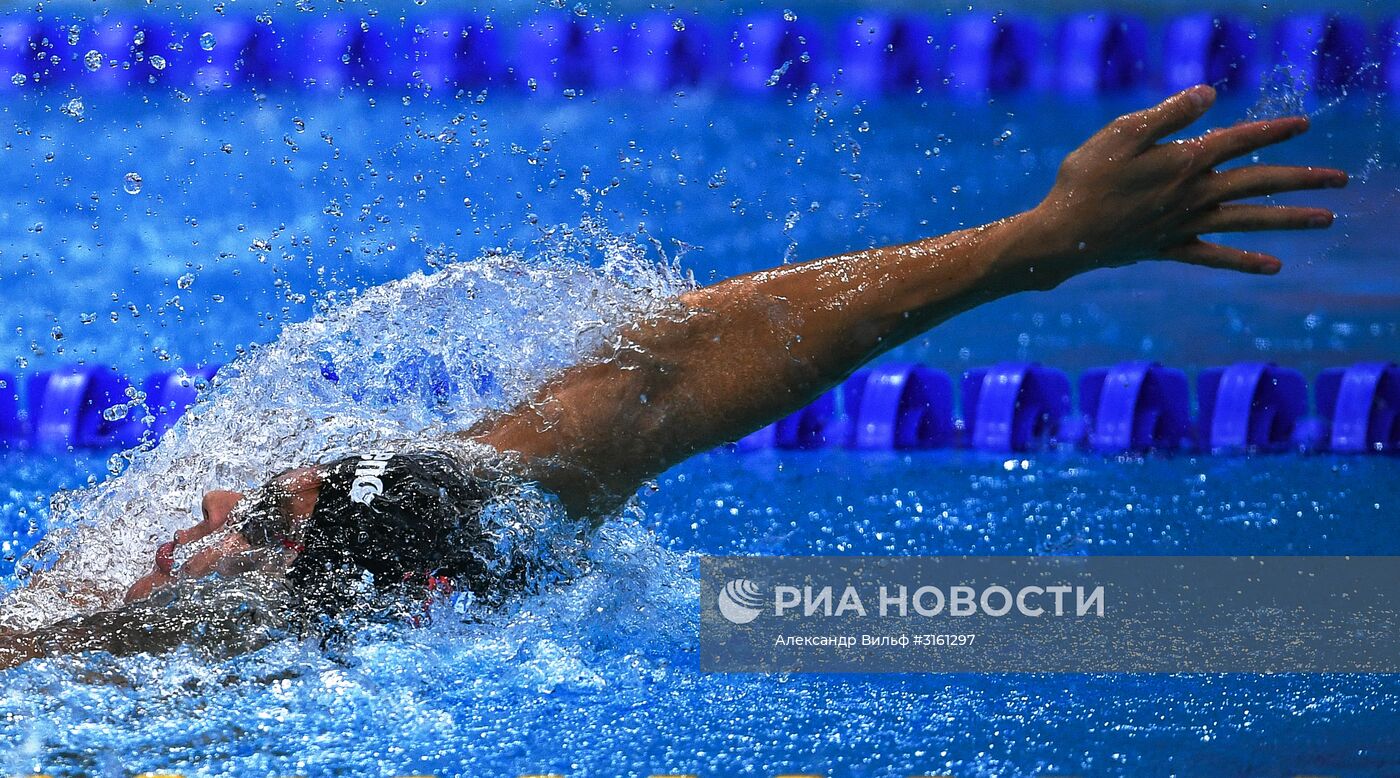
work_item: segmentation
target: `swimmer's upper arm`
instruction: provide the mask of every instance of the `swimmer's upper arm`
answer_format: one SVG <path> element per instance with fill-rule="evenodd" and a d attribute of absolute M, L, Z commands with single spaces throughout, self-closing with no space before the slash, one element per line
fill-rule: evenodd
<path fill-rule="evenodd" d="M 816 370 L 788 352 L 795 330 L 788 301 L 768 293 L 751 279 L 739 278 L 686 294 L 660 313 L 645 316 L 619 330 L 605 351 L 556 375 L 528 400 L 463 434 L 515 457 L 523 474 L 556 494 L 572 516 L 598 519 L 619 507 L 648 479 L 691 455 L 746 433 L 775 414 L 807 400 L 813 383 L 824 379 Z"/>

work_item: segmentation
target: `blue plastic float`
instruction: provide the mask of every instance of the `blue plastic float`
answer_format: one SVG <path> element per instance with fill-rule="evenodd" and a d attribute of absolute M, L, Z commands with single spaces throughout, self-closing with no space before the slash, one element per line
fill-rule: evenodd
<path fill-rule="evenodd" d="M 216 365 L 200 368 L 190 368 L 185 370 L 152 374 L 143 383 L 143 389 L 146 394 L 146 407 L 154 418 L 149 428 L 156 437 L 162 436 L 183 414 L 194 402 L 202 385 L 211 381 L 218 370 Z M 137 422 L 133 421 L 135 428 L 135 440 L 140 438 L 140 428 Z"/>
<path fill-rule="evenodd" d="M 838 27 L 835 37 L 839 67 L 836 83 L 842 88 L 856 94 L 875 95 L 922 86 L 932 87 L 938 83 L 941 62 L 946 53 L 934 23 L 923 16 L 897 16 L 872 12 L 846 21 Z"/>
<path fill-rule="evenodd" d="M 1061 21 L 1057 35 L 1058 87 L 1065 93 L 1072 95 L 1091 95 L 1143 86 L 1147 80 L 1147 49 L 1148 29 L 1145 21 L 1136 17 L 1105 12 L 1070 15 Z"/>
<path fill-rule="evenodd" d="M 1367 58 L 1368 34 L 1365 25 L 1359 20 L 1338 15 L 1304 14 L 1281 19 L 1275 30 L 1276 65 L 1287 69 L 1292 82 L 1308 85 L 1324 93 L 1335 93 L 1343 89 L 1361 86 L 1360 79 Z"/>
<path fill-rule="evenodd" d="M 1081 375 L 1079 383 L 1080 409 L 1087 421 L 1087 445 L 1089 449 L 1106 454 L 1177 449 L 1190 442 L 1191 434 L 1189 387 L 1184 373 L 1149 362 L 1128 362 L 1107 368 L 1090 369 Z"/>
<path fill-rule="evenodd" d="M 289 64 L 294 80 L 300 86 L 336 90 L 351 86 L 352 69 L 359 66 L 361 59 L 360 37 L 359 30 L 343 19 L 326 18 L 314 21 L 296 30 L 297 37 L 291 41 L 284 40 L 280 47 L 286 59 L 279 58 L 279 64 Z"/>
<path fill-rule="evenodd" d="M 1247 90 L 1257 86 L 1259 72 L 1249 65 L 1256 56 L 1257 46 L 1253 29 L 1238 18 L 1201 13 L 1180 17 L 1167 22 L 1162 35 L 1162 82 L 1167 90 L 1181 90 L 1200 83 L 1211 84 L 1222 92 Z"/>
<path fill-rule="evenodd" d="M 103 448 L 123 443 L 124 419 L 110 421 L 103 417 L 104 410 L 128 400 L 126 391 L 130 384 L 126 379 L 107 367 L 76 367 L 38 373 L 29 377 L 27 389 L 30 437 L 34 444 L 47 448 L 67 448 L 72 447 Z"/>
<path fill-rule="evenodd" d="M 1063 373 L 1036 363 L 1006 362 L 987 368 L 971 369 L 964 374 L 962 385 L 963 411 L 970 447 L 986 451 L 1026 451 L 1055 439 L 1061 422 L 1070 409 L 1070 383 Z"/>
<path fill-rule="evenodd" d="M 946 374 L 918 364 L 885 364 L 863 372 L 857 390 L 847 394 L 854 402 L 848 444 L 854 449 L 877 450 L 925 449 L 952 445 L 955 437 L 952 382 Z"/>
<path fill-rule="evenodd" d="M 740 92 L 759 93 L 775 89 L 785 94 L 817 81 L 817 63 L 821 62 L 824 55 L 820 30 L 816 25 L 801 19 L 790 21 L 777 14 L 760 14 L 743 19 L 734 27 L 730 55 L 730 84 Z"/>
<path fill-rule="evenodd" d="M 957 17 L 950 24 L 945 70 L 947 87 L 953 92 L 980 95 L 987 92 L 1006 93 L 1044 86 L 1042 67 L 1045 62 L 1043 33 L 1035 22 L 1004 17 L 988 17 L 970 15 Z"/>
<path fill-rule="evenodd" d="M 1307 412 L 1307 385 L 1300 373 L 1268 363 L 1250 362 L 1202 371 L 1197 378 L 1200 409 L 1199 422 L 1202 447 L 1209 452 L 1218 454 L 1279 451 L 1295 446 L 1294 431 Z"/>
<path fill-rule="evenodd" d="M 1318 412 L 1331 431 L 1325 438 L 1327 450 L 1339 453 L 1395 453 L 1400 450 L 1400 368 L 1393 363 L 1360 363 L 1347 368 L 1334 368 L 1322 372 L 1315 383 Z"/>
<path fill-rule="evenodd" d="M 822 448 L 839 440 L 835 437 L 829 440 L 827 435 L 834 435 L 839 417 L 837 393 L 834 389 L 823 394 L 807 406 L 773 424 L 774 446 L 781 449 L 798 450 Z"/>
<path fill-rule="evenodd" d="M 629 83 L 635 88 L 651 92 L 665 91 L 698 85 L 706 79 L 710 71 L 714 43 L 711 31 L 701 20 L 691 17 L 674 17 L 660 13 L 648 15 L 639 20 L 628 42 Z"/>

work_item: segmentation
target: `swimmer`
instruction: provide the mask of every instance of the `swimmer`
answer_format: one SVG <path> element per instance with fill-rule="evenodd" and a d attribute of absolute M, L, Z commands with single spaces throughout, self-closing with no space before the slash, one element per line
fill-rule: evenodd
<path fill-rule="evenodd" d="M 213 491 L 202 497 L 203 520 L 159 548 L 150 574 L 132 584 L 123 607 L 0 638 L 0 668 L 38 656 L 93 650 L 127 653 L 167 649 L 219 630 L 218 617 L 166 611 L 167 592 L 181 581 L 226 588 L 254 570 L 283 581 L 304 613 L 335 616 L 348 600 L 347 580 L 420 593 L 447 581 L 491 603 L 518 582 L 510 564 L 495 565 L 478 516 L 496 482 L 512 479 L 535 484 L 557 497 L 566 513 L 585 527 L 616 511 L 646 481 L 689 456 L 737 438 L 803 406 L 872 359 L 965 310 L 1020 291 L 1049 290 L 1082 272 L 1158 259 L 1262 275 L 1278 273 L 1280 259 L 1203 240 L 1202 234 L 1326 228 L 1335 218 L 1329 209 L 1238 202 L 1285 192 L 1345 186 L 1348 176 L 1338 169 L 1249 164 L 1222 171 L 1216 167 L 1298 135 L 1309 127 L 1302 116 L 1247 122 L 1183 140 L 1167 140 L 1200 119 L 1215 100 L 1214 89 L 1197 85 L 1154 107 L 1116 119 L 1067 157 L 1048 196 L 1033 209 L 993 223 L 923 240 L 758 271 L 680 295 L 665 311 L 622 327 L 594 357 L 552 376 L 529 401 L 459 433 L 464 446 L 488 447 L 499 453 L 490 467 L 463 457 L 460 448 L 372 452 L 289 471 L 251 492 Z"/>

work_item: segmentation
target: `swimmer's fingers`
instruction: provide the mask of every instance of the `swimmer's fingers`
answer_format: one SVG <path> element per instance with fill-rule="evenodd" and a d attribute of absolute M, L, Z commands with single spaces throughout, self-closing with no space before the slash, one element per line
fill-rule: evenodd
<path fill-rule="evenodd" d="M 1168 98 L 1156 106 L 1120 117 L 1108 128 L 1130 138 L 1135 150 L 1139 152 L 1151 147 L 1160 140 L 1184 129 L 1199 119 L 1215 101 L 1216 91 L 1207 85 L 1199 85 L 1180 92 Z"/>
<path fill-rule="evenodd" d="M 1187 222 L 1183 228 L 1193 234 L 1255 231 L 1320 229 L 1331 225 L 1335 215 L 1327 209 L 1304 207 L 1249 205 L 1224 205 L 1203 213 Z"/>
<path fill-rule="evenodd" d="M 1248 122 L 1213 131 L 1192 140 L 1182 142 L 1181 146 L 1191 151 L 1197 165 L 1203 169 L 1208 169 L 1263 148 L 1292 138 L 1305 132 L 1310 125 L 1306 117 L 1285 117 L 1276 119 Z"/>
<path fill-rule="evenodd" d="M 1209 174 L 1200 180 L 1205 190 L 1204 195 L 1209 202 L 1219 202 L 1265 196 L 1287 192 L 1344 187 L 1348 181 L 1347 174 L 1342 169 L 1264 165 L 1252 165 Z"/>
<path fill-rule="evenodd" d="M 1164 250 L 1160 254 L 1165 258 L 1191 264 L 1255 274 L 1276 274 L 1281 268 L 1282 264 L 1276 257 L 1258 252 L 1249 252 L 1195 239 Z"/>

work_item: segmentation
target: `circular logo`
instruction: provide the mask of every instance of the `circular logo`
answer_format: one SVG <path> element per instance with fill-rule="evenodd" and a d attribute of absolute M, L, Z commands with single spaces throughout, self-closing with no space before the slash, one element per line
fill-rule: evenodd
<path fill-rule="evenodd" d="M 717 599 L 717 606 L 722 616 L 732 623 L 740 625 L 749 623 L 760 615 L 762 606 L 759 586 L 753 582 L 746 579 L 735 579 L 726 584 Z"/>

